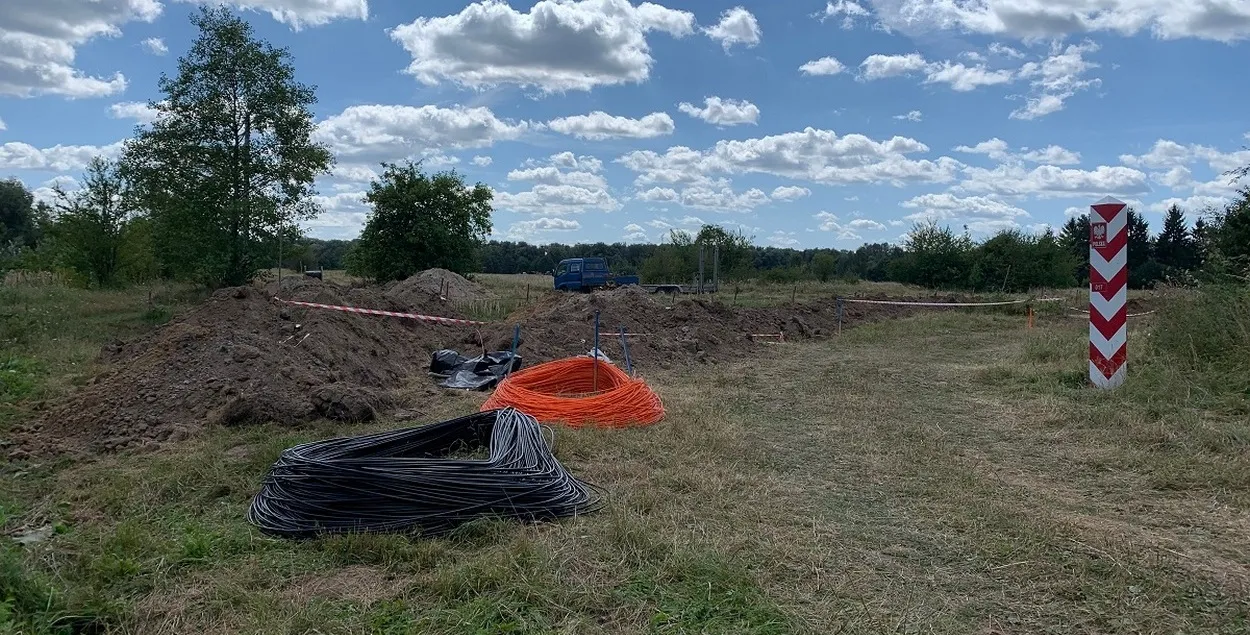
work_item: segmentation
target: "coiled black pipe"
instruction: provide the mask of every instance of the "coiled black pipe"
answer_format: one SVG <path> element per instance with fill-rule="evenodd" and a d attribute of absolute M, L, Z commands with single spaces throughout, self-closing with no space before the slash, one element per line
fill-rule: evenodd
<path fill-rule="evenodd" d="M 530 522 L 588 513 L 601 507 L 601 497 L 595 488 L 573 477 L 554 457 L 535 418 L 510 408 L 483 412 L 435 424 L 356 437 L 333 439 L 300 445 L 284 450 L 265 478 L 249 510 L 247 519 L 267 534 L 302 538 L 325 534 L 363 532 L 416 532 L 428 537 L 444 534 L 465 522 L 484 517 L 504 517 Z M 447 458 L 449 451 L 489 447 L 488 459 Z"/>

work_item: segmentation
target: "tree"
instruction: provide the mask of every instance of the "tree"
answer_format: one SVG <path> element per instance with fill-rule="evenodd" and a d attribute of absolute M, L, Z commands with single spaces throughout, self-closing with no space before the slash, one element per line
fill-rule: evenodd
<path fill-rule="evenodd" d="M 1175 203 L 1166 212 L 1162 230 L 1156 239 L 1154 247 L 1154 255 L 1159 264 L 1172 271 L 1187 271 L 1193 269 L 1197 264 L 1198 251 L 1194 238 L 1191 234 L 1182 211 Z"/>
<path fill-rule="evenodd" d="M 6 255 L 13 258 L 23 247 L 33 247 L 38 239 L 38 226 L 33 196 L 21 181 L 13 178 L 0 181 L 0 264 L 6 259 Z"/>
<path fill-rule="evenodd" d="M 83 187 L 69 195 L 58 186 L 54 189 L 58 200 L 57 207 L 58 211 L 54 228 L 66 265 L 102 287 L 114 283 L 122 260 L 122 249 L 126 227 L 131 215 L 125 191 L 126 186 L 116 163 L 97 157 L 91 161 L 83 178 Z"/>
<path fill-rule="evenodd" d="M 977 247 L 973 256 L 975 261 L 970 279 L 971 287 L 980 290 L 1021 292 L 1042 288 L 1066 288 L 1075 285 L 1073 258 L 1060 244 L 1050 230 L 1039 236 L 1027 235 L 1017 230 L 1004 230 Z"/>
<path fill-rule="evenodd" d="M 1133 288 L 1142 288 L 1151 287 L 1164 276 L 1164 269 L 1153 257 L 1153 246 L 1150 235 L 1148 223 L 1140 213 L 1130 207 L 1127 211 L 1128 251 L 1127 260 L 1129 271 L 1129 286 Z"/>
<path fill-rule="evenodd" d="M 428 176 L 422 171 L 419 164 L 408 161 L 401 165 L 382 163 L 384 169 L 380 179 L 372 182 L 365 199 L 373 208 L 357 243 L 347 258 L 348 272 L 379 281 L 400 280 L 426 268 L 439 267 L 464 274 L 472 271 L 476 262 L 476 253 L 491 230 L 492 191 L 481 182 L 470 188 L 455 170 Z"/>
<path fill-rule="evenodd" d="M 314 127 L 311 107 L 316 101 L 314 87 L 297 83 L 289 52 L 254 38 L 250 25 L 224 8 L 202 10 L 190 19 L 200 32 L 189 52 L 179 60 L 176 77 L 161 76 L 159 87 L 165 99 L 149 103 L 159 114 L 149 128 L 140 128 L 123 152 L 124 176 L 132 182 L 136 203 L 151 214 L 158 257 L 177 274 L 215 285 L 245 284 L 275 253 L 271 246 L 282 231 L 317 213 L 311 199 L 314 179 L 333 164 L 328 148 L 310 140 Z"/>
<path fill-rule="evenodd" d="M 1074 274 L 1077 284 L 1087 284 L 1089 279 L 1090 229 L 1090 223 L 1088 213 L 1068 219 L 1062 228 L 1058 241 L 1059 245 L 1067 251 L 1075 264 L 1074 269 Z"/>
<path fill-rule="evenodd" d="M 704 224 L 694 238 L 693 243 L 706 245 L 708 250 L 705 262 L 705 275 L 712 276 L 712 260 L 715 247 L 719 245 L 719 275 L 726 280 L 742 280 L 750 277 L 755 270 L 753 259 L 753 249 L 752 239 L 744 234 L 741 230 L 729 231 L 720 225 Z M 693 254 L 690 259 L 696 264 L 690 273 L 694 273 L 697 268 L 697 254 Z"/>
<path fill-rule="evenodd" d="M 966 234 L 956 234 L 948 227 L 940 227 L 934 222 L 914 225 L 904 243 L 905 255 L 891 263 L 891 275 L 896 281 L 934 288 L 959 288 L 968 284 L 969 260 L 973 247 L 972 239 Z"/>
<path fill-rule="evenodd" d="M 811 271 L 816 278 L 823 282 L 827 281 L 835 275 L 838 264 L 838 259 L 834 254 L 827 251 L 821 251 L 813 256 L 811 262 Z"/>

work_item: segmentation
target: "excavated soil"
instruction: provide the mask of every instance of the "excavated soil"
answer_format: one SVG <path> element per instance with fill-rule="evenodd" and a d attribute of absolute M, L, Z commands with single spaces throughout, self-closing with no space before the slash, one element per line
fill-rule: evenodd
<path fill-rule="evenodd" d="M 370 420 L 380 407 L 417 407 L 421 404 L 400 403 L 393 391 L 427 369 L 431 350 L 456 346 L 470 328 L 301 307 L 277 302 L 277 285 L 222 289 L 201 305 L 142 338 L 105 346 L 100 355 L 103 371 L 27 431 L 27 443 L 34 451 L 109 451 L 184 438 L 205 425 L 237 425 L 270 421 L 290 425 L 318 418 L 346 421 Z M 431 295 L 410 294 L 406 302 L 395 302 L 373 288 L 348 289 L 309 278 L 284 279 L 280 295 L 285 299 L 401 311 L 414 309 L 428 314 L 456 317 L 446 303 Z"/>
<path fill-rule="evenodd" d="M 619 329 L 624 325 L 631 359 L 641 369 L 649 365 L 667 367 L 675 363 L 712 363 L 749 353 L 781 337 L 752 338 L 752 334 L 784 336 L 785 342 L 827 337 L 837 330 L 837 317 L 834 298 L 776 308 L 734 308 L 715 300 L 700 298 L 672 298 L 648 293 L 637 287 L 624 287 L 594 294 L 561 294 L 556 301 L 524 308 L 490 329 L 492 343 L 499 349 L 510 346 L 514 325 L 521 325 L 521 343 L 518 350 L 527 365 L 588 352 L 593 348 L 595 310 L 600 314 L 600 350 L 614 360 L 624 358 Z M 895 306 L 846 304 L 844 308 L 843 327 L 898 316 L 909 310 Z"/>
<path fill-rule="evenodd" d="M 414 307 L 426 302 L 432 297 L 459 302 L 489 299 L 494 297 L 492 293 L 479 284 L 448 270 L 436 268 L 422 271 L 404 280 L 387 285 L 383 291 L 386 297 L 402 304 L 413 303 Z"/>
<path fill-rule="evenodd" d="M 778 337 L 752 338 L 752 334 L 783 335 L 786 342 L 828 337 L 837 330 L 834 298 L 775 308 L 733 308 L 713 299 L 655 296 L 633 286 L 594 294 L 562 294 L 517 312 L 502 322 L 477 328 L 303 307 L 279 302 L 274 298 L 457 317 L 450 298 L 438 294 L 441 279 L 453 280 L 452 289 L 474 284 L 449 272 L 434 271 L 388 287 L 347 288 L 309 278 L 288 278 L 277 284 L 221 289 L 203 304 L 143 337 L 106 346 L 100 353 L 101 372 L 69 398 L 50 409 L 42 419 L 17 433 L 25 453 L 105 452 L 179 441 L 207 426 L 273 422 L 292 425 L 320 418 L 349 422 L 371 420 L 380 411 L 410 415 L 444 394 L 426 375 L 431 353 L 447 347 L 472 354 L 481 348 L 508 349 L 515 323 L 523 327 L 519 352 L 527 365 L 585 353 L 592 348 L 594 314 L 600 311 L 601 350 L 615 360 L 623 360 L 619 329 L 626 328 L 631 358 L 640 369 L 686 364 L 711 364 L 759 351 Z M 845 304 L 843 327 L 909 314 L 909 308 L 883 305 Z"/>

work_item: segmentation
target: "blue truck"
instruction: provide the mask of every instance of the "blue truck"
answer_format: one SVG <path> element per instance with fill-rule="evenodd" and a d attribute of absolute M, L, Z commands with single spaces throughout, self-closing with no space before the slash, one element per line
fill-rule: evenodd
<path fill-rule="evenodd" d="M 558 291 L 592 292 L 593 290 L 635 285 L 653 293 L 661 292 L 668 293 L 694 293 L 694 285 L 686 285 L 674 283 L 650 284 L 640 284 L 639 276 L 617 275 L 613 274 L 608 267 L 605 259 L 601 257 L 583 257 L 561 260 L 554 274 L 554 288 Z M 705 284 L 702 292 L 715 291 L 713 286 Z"/>

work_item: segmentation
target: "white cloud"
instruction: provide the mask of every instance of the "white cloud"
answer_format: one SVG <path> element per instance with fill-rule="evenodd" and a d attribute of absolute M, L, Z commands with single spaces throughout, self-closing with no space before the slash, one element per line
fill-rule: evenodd
<path fill-rule="evenodd" d="M 166 8 L 160 0 L 5 0 L 0 18 L 0 95 L 22 97 L 54 95 L 70 98 L 84 98 L 108 96 L 125 91 L 128 81 L 120 71 L 104 76 L 89 75 L 74 66 L 78 47 L 98 38 L 120 36 L 124 25 L 133 22 L 154 22 Z M 368 14 L 366 0 L 235 0 L 229 5 L 265 12 L 294 28 L 323 24 L 333 19 L 344 17 L 366 18 Z M 142 44 L 149 51 L 159 53 L 164 44 L 157 38 L 151 38 Z M 208 5 L 207 0 L 191 0 Z"/>
<path fill-rule="evenodd" d="M 916 122 L 920 122 L 922 120 L 923 116 L 922 112 L 918 110 L 912 110 L 907 113 L 893 116 L 894 119 Z"/>
<path fill-rule="evenodd" d="M 693 216 L 685 216 L 677 220 L 677 223 L 684 226 L 701 226 L 706 224 L 706 221 L 699 217 Z"/>
<path fill-rule="evenodd" d="M 546 233 L 576 231 L 582 227 L 577 220 L 558 218 L 542 217 L 537 219 L 513 223 L 507 233 L 507 237 L 514 240 L 521 240 L 532 239 L 538 235 Z"/>
<path fill-rule="evenodd" d="M 2 119 L 0 119 L 0 131 L 3 131 L 7 129 L 6 125 Z"/>
<path fill-rule="evenodd" d="M 379 178 L 378 174 L 370 167 L 364 165 L 354 164 L 340 164 L 335 165 L 331 170 L 331 176 L 335 179 L 352 183 L 367 183 L 375 180 Z"/>
<path fill-rule="evenodd" d="M 1085 208 L 1073 206 L 1068 206 L 1070 207 L 1065 208 L 1064 213 L 1065 217 L 1069 218 L 1073 218 L 1082 216 L 1087 213 L 1087 209 Z"/>
<path fill-rule="evenodd" d="M 901 203 L 902 207 L 921 210 L 905 217 L 910 221 L 971 219 L 1010 220 L 1016 218 L 1030 216 L 1025 210 L 1002 201 L 987 197 L 975 196 L 961 198 L 949 193 L 931 193 L 914 197 Z"/>
<path fill-rule="evenodd" d="M 1099 166 L 1093 170 L 1066 169 L 1048 165 L 1038 166 L 1030 170 L 1017 163 L 1002 164 L 994 169 L 970 167 L 965 168 L 966 179 L 955 188 L 962 191 L 1011 196 L 1061 197 L 1077 195 L 1100 196 L 1110 193 L 1121 195 L 1146 193 L 1150 190 L 1146 175 L 1138 170 L 1121 166 Z"/>
<path fill-rule="evenodd" d="M 635 196 L 640 200 L 657 203 L 674 203 L 688 208 L 718 211 L 733 211 L 744 212 L 768 203 L 769 199 L 767 194 L 761 190 L 753 188 L 741 193 L 736 193 L 730 187 L 716 188 L 701 186 L 691 186 L 678 191 L 672 188 L 654 187 L 640 192 Z"/>
<path fill-rule="evenodd" d="M 991 54 L 998 55 L 1014 59 L 1020 59 L 1026 56 L 1025 54 L 1014 48 L 997 42 L 993 42 L 988 46 L 988 50 Z"/>
<path fill-rule="evenodd" d="M 828 56 L 807 62 L 800 66 L 799 69 L 804 74 L 816 76 L 826 76 L 839 74 L 846 70 L 846 66 L 834 57 Z"/>
<path fill-rule="evenodd" d="M 734 44 L 741 44 L 750 47 L 756 46 L 761 40 L 762 34 L 758 22 L 753 14 L 744 8 L 740 6 L 725 11 L 717 24 L 704 30 L 704 33 L 713 39 L 720 41 L 723 47 L 727 52 Z"/>
<path fill-rule="evenodd" d="M 873 231 L 886 229 L 885 225 L 879 222 L 869 219 L 860 218 L 850 221 L 847 225 L 852 229 Z"/>
<path fill-rule="evenodd" d="M 548 127 L 558 132 L 588 140 L 602 140 L 614 138 L 650 138 L 672 134 L 675 128 L 674 120 L 666 113 L 655 112 L 638 119 L 610 115 L 602 111 L 595 111 L 585 115 L 579 115 L 555 119 L 547 123 Z"/>
<path fill-rule="evenodd" d="M 313 202 L 323 210 L 318 216 L 302 223 L 312 236 L 327 239 L 350 239 L 359 235 L 367 220 L 369 208 L 364 199 L 366 192 L 358 190 L 347 190 L 329 196 L 319 195 L 312 197 Z"/>
<path fill-rule="evenodd" d="M 749 101 L 744 100 L 724 99 L 714 96 L 704 98 L 704 107 L 699 107 L 684 101 L 677 106 L 679 111 L 712 124 L 723 126 L 729 126 L 743 124 L 757 124 L 760 114 L 758 107 Z"/>
<path fill-rule="evenodd" d="M 109 108 L 109 113 L 111 117 L 119 119 L 132 119 L 141 124 L 147 124 L 152 122 L 157 118 L 159 111 L 143 102 L 122 102 L 113 104 Z"/>
<path fill-rule="evenodd" d="M 630 223 L 623 228 L 625 233 L 623 237 L 625 241 L 641 241 L 647 239 L 647 234 L 643 227 L 635 223 Z"/>
<path fill-rule="evenodd" d="M 483 167 L 490 166 L 493 161 L 492 157 L 483 155 L 476 155 L 472 158 L 471 162 L 473 165 Z"/>
<path fill-rule="evenodd" d="M 105 146 L 80 145 L 76 146 L 59 145 L 41 149 L 22 142 L 7 142 L 0 146 L 0 169 L 22 169 L 66 172 L 84 169 L 94 157 L 115 158 L 120 154 L 123 143 L 121 141 Z"/>
<path fill-rule="evenodd" d="M 497 141 L 517 139 L 533 127 L 529 122 L 512 122 L 499 119 L 490 109 L 483 107 L 467 108 L 459 106 L 445 108 L 429 105 L 419 107 L 396 105 L 360 105 L 347 107 L 343 112 L 321 121 L 314 133 L 315 140 L 327 143 L 339 157 L 375 157 L 381 160 L 393 160 L 406 155 L 438 149 L 456 149 L 486 147 Z"/>
<path fill-rule="evenodd" d="M 605 190 L 566 185 L 536 184 L 530 190 L 515 193 L 495 191 L 494 208 L 522 213 L 560 215 L 585 212 L 589 210 L 614 211 L 621 207 L 621 203 Z"/>
<path fill-rule="evenodd" d="M 1189 187 L 1194 186 L 1194 172 L 1182 165 L 1177 165 L 1172 169 L 1165 172 L 1167 173 L 1156 173 L 1149 176 L 1160 183 L 1178 190 L 1178 187 Z"/>
<path fill-rule="evenodd" d="M 844 16 L 841 23 L 841 27 L 848 30 L 853 28 L 855 23 L 856 18 L 865 18 L 870 15 L 868 10 L 853 0 L 838 0 L 838 2 L 828 1 L 820 18 L 822 22 L 827 19 L 840 15 Z"/>
<path fill-rule="evenodd" d="M 1013 72 L 1008 70 L 989 70 L 983 65 L 968 67 L 961 63 L 952 63 L 948 61 L 934 64 L 927 67 L 924 83 L 928 84 L 937 83 L 948 83 L 953 91 L 964 92 L 972 91 L 981 86 L 1005 84 L 1011 82 L 1014 77 Z"/>
<path fill-rule="evenodd" d="M 768 239 L 770 244 L 780 247 L 793 247 L 800 244 L 796 237 L 796 232 L 789 232 L 781 230 L 776 230 Z"/>
<path fill-rule="evenodd" d="M 953 150 L 961 152 L 986 155 L 990 158 L 1002 162 L 1018 162 L 1022 160 L 1037 163 L 1043 163 L 1055 165 L 1072 165 L 1080 163 L 1080 153 L 1072 151 L 1057 145 L 1052 145 L 1036 150 L 1028 150 L 1026 147 L 1022 153 L 1011 153 L 1009 143 L 995 137 L 988 140 L 981 142 L 974 146 L 958 146 Z"/>
<path fill-rule="evenodd" d="M 773 190 L 771 197 L 773 200 L 791 202 L 807 196 L 811 196 L 811 192 L 808 188 L 795 186 L 779 186 Z"/>
<path fill-rule="evenodd" d="M 645 223 L 649 226 L 656 229 L 669 229 L 673 227 L 672 225 L 665 221 L 660 219 L 653 219 Z"/>
<path fill-rule="evenodd" d="M 875 80 L 904 75 L 925 69 L 928 64 L 919 53 L 911 53 L 902 55 L 891 55 L 873 54 L 864 59 L 860 66 L 862 79 L 869 80 Z"/>
<path fill-rule="evenodd" d="M 1085 79 L 1085 74 L 1099 65 L 1084 59 L 1083 55 L 1098 51 L 1100 47 L 1095 43 L 1087 41 L 1081 44 L 1074 44 L 1062 49 L 1057 44 L 1052 47 L 1051 54 L 1040 63 L 1030 62 L 1023 65 L 1018 73 L 1018 77 L 1030 80 L 1032 95 L 1027 98 L 1024 106 L 1013 111 L 1008 117 L 1015 119 L 1031 120 L 1062 110 L 1066 101 L 1078 92 L 1102 84 L 1099 78 Z"/>
<path fill-rule="evenodd" d="M 889 225 L 893 227 L 900 227 L 906 224 L 903 220 L 894 219 L 889 221 Z"/>
<path fill-rule="evenodd" d="M 646 82 L 653 62 L 646 36 L 658 30 L 679 38 L 694 33 L 694 14 L 670 9 L 649 2 L 634 6 L 627 0 L 538 1 L 524 14 L 499 1 L 475 2 L 454 15 L 431 18 L 424 17 L 389 30 L 390 37 L 401 44 L 414 59 L 406 71 L 427 85 L 447 80 L 472 88 L 484 88 L 502 84 L 533 86 L 547 92 L 591 89 L 597 86 Z"/>
<path fill-rule="evenodd" d="M 838 240 L 858 241 L 863 239 L 862 235 L 858 234 L 853 228 L 848 225 L 842 225 L 836 215 L 825 211 L 821 211 L 813 216 L 819 221 L 818 229 L 822 231 L 834 232 Z"/>
<path fill-rule="evenodd" d="M 142 40 L 141 44 L 143 48 L 153 55 L 162 56 L 166 55 L 168 52 L 168 48 L 163 39 L 157 37 L 153 37 Z"/>
<path fill-rule="evenodd" d="M 860 198 L 856 195 L 852 195 L 854 196 L 846 197 L 843 199 L 846 201 L 858 201 L 859 199 Z"/>
<path fill-rule="evenodd" d="M 1168 198 L 1149 205 L 1147 209 L 1153 212 L 1160 213 L 1164 212 L 1173 205 L 1176 205 L 1190 215 L 1191 220 L 1202 212 L 1214 209 L 1221 209 L 1228 205 L 1230 198 L 1219 196 L 1196 195 L 1185 198 Z"/>
<path fill-rule="evenodd" d="M 885 183 L 900 185 L 907 183 L 951 181 L 962 164 L 948 157 L 920 160 L 910 159 L 905 155 L 930 151 L 927 146 L 913 139 L 897 136 L 879 142 L 859 134 L 850 134 L 840 137 L 832 131 L 807 128 L 801 131 L 750 139 L 721 141 L 705 152 L 682 146 L 670 147 L 663 155 L 652 151 L 633 151 L 619 158 L 617 162 L 640 174 L 635 183 L 640 187 L 661 183 L 705 183 L 715 175 L 761 173 L 828 184 Z"/>
<path fill-rule="evenodd" d="M 601 161 L 595 157 L 586 155 L 577 156 L 569 151 L 565 151 L 549 156 L 549 163 L 555 166 L 592 172 L 596 173 L 601 171 L 603 165 Z"/>
<path fill-rule="evenodd" d="M 507 175 L 508 181 L 527 181 L 557 185 L 569 185 L 592 190 L 607 190 L 607 182 L 601 175 L 589 172 L 581 171 L 565 172 L 554 166 L 542 166 L 509 171 Z"/>
<path fill-rule="evenodd" d="M 1080 163 L 1080 153 L 1069 150 L 1057 145 L 1051 145 L 1041 149 L 1029 151 L 1019 155 L 1022 159 L 1037 163 L 1042 163 L 1054 165 L 1075 165 Z"/>
<path fill-rule="evenodd" d="M 1157 39 L 1174 39 L 1192 37 L 1228 42 L 1250 37 L 1250 4 L 1235 1 L 1189 2 L 1176 3 L 1150 0 L 1064 0 L 1060 2 L 1037 2 L 1025 0 L 874 0 L 877 16 L 886 26 L 911 34 L 937 30 L 953 30 L 1026 39 L 1060 38 L 1065 35 L 1102 31 L 1108 31 L 1127 36 L 1147 31 Z"/>

